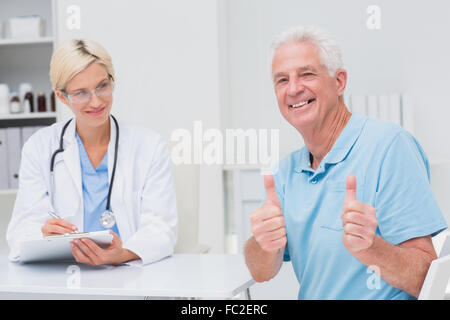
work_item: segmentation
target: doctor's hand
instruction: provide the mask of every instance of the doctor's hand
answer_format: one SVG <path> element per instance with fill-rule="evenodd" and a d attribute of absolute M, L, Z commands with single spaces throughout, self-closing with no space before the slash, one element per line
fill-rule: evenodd
<path fill-rule="evenodd" d="M 355 253 L 370 248 L 374 242 L 375 238 L 375 233 L 377 226 L 376 209 L 370 205 L 356 200 L 356 177 L 353 175 L 348 175 L 346 183 L 346 195 L 343 206 L 343 211 L 341 217 L 344 229 L 343 232 L 343 244 L 350 253 Z"/>
<path fill-rule="evenodd" d="M 284 247 L 287 242 L 285 223 L 281 208 L 281 205 L 276 192 L 273 175 L 264 175 L 264 182 L 266 193 L 266 199 L 263 205 L 252 213 L 250 217 L 252 232 L 256 241 L 263 250 L 267 252 L 275 252 Z"/>
<path fill-rule="evenodd" d="M 61 219 L 49 218 L 42 227 L 41 230 L 43 236 L 48 236 L 61 234 L 72 233 L 78 230 L 76 226 L 63 219 Z"/>
<path fill-rule="evenodd" d="M 76 239 L 71 242 L 72 248 L 72 254 L 77 262 L 94 266 L 95 265 L 118 265 L 125 262 L 140 258 L 132 252 L 122 247 L 122 242 L 118 236 L 114 232 L 110 231 L 113 236 L 113 240 L 108 248 L 103 249 L 90 239 L 86 238 Z"/>

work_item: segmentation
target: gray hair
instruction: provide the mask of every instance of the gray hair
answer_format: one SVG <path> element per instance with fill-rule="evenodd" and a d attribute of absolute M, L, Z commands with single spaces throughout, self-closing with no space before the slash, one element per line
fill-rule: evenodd
<path fill-rule="evenodd" d="M 341 52 L 339 45 L 335 37 L 324 30 L 313 26 L 298 26 L 287 29 L 276 37 L 271 44 L 269 56 L 270 60 L 270 67 L 272 67 L 273 60 L 276 52 L 281 46 L 289 42 L 308 42 L 314 45 L 318 48 L 320 57 L 321 64 L 327 68 L 329 74 L 333 77 L 338 69 L 342 68 L 343 64 Z"/>

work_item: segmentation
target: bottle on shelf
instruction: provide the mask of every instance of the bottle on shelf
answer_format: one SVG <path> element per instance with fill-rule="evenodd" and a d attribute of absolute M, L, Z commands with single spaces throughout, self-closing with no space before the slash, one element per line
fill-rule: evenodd
<path fill-rule="evenodd" d="M 51 96 L 51 110 L 52 112 L 56 112 L 56 100 L 54 91 L 52 91 Z"/>
<path fill-rule="evenodd" d="M 13 114 L 21 113 L 22 111 L 20 100 L 18 95 L 16 92 L 12 92 L 11 96 L 10 105 L 10 113 Z"/>
<path fill-rule="evenodd" d="M 24 100 L 24 98 L 27 92 L 32 92 L 33 90 L 32 85 L 29 83 L 21 83 L 19 86 L 19 96 L 20 100 L 23 104 Z"/>
<path fill-rule="evenodd" d="M 42 92 L 41 91 L 38 95 L 37 100 L 37 111 L 40 112 L 45 112 L 47 111 L 46 102 L 46 98 L 44 93 Z"/>
<path fill-rule="evenodd" d="M 27 92 L 24 97 L 23 105 L 23 109 L 25 113 L 29 113 L 34 112 L 34 100 L 33 93 L 31 92 Z"/>

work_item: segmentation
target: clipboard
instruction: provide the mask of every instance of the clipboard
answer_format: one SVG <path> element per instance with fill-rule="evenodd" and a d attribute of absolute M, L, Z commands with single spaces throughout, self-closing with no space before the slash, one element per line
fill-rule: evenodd
<path fill-rule="evenodd" d="M 104 231 L 66 234 L 62 235 L 48 236 L 40 239 L 32 240 L 28 240 L 21 243 L 20 252 L 20 261 L 24 263 L 50 261 L 75 261 L 75 260 L 72 254 L 72 249 L 70 242 L 75 239 L 88 238 L 94 241 L 98 245 L 103 248 L 109 247 L 113 239 L 113 235 L 107 230 Z"/>

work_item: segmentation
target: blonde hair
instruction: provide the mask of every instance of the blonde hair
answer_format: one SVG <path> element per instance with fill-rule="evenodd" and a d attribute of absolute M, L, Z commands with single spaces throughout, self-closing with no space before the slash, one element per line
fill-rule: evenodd
<path fill-rule="evenodd" d="M 64 91 L 67 84 L 73 77 L 93 63 L 98 63 L 104 66 L 110 78 L 114 81 L 115 74 L 111 58 L 107 51 L 101 45 L 94 41 L 81 39 L 72 39 L 58 46 L 53 53 L 50 64 L 50 80 L 54 90 Z"/>

